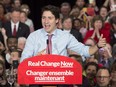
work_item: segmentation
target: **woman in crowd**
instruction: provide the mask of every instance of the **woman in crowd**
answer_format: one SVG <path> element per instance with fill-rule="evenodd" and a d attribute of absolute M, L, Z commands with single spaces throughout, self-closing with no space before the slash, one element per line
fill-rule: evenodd
<path fill-rule="evenodd" d="M 92 21 L 92 26 L 94 29 L 95 30 L 91 30 L 87 31 L 86 35 L 84 39 L 84 43 L 88 38 L 93 38 L 97 43 L 100 37 L 102 33 L 103 35 L 103 37 L 107 39 L 106 40 L 109 44 L 110 42 L 110 31 L 109 30 L 105 30 L 104 23 L 104 22 L 101 16 L 98 15 L 94 17 Z"/>

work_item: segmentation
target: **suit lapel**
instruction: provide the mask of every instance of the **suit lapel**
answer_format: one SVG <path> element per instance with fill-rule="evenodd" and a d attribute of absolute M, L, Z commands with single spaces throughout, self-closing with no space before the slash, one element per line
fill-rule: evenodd
<path fill-rule="evenodd" d="M 21 23 L 19 22 L 18 30 L 17 31 L 17 36 L 16 34 L 17 38 L 20 34 L 21 30 Z"/>
<path fill-rule="evenodd" d="M 11 37 L 12 35 L 12 31 L 11 22 L 9 22 L 8 25 L 9 26 L 8 31 Z"/>

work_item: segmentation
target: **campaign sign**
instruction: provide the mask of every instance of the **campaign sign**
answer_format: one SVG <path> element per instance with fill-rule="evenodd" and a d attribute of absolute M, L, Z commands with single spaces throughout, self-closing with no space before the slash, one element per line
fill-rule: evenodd
<path fill-rule="evenodd" d="M 40 55 L 42 56 L 37 56 L 29 58 L 25 60 L 21 63 L 20 64 L 18 68 L 18 83 L 21 84 L 82 84 L 82 68 L 80 64 L 81 63 L 79 63 L 75 60 L 68 57 L 56 55 Z"/>

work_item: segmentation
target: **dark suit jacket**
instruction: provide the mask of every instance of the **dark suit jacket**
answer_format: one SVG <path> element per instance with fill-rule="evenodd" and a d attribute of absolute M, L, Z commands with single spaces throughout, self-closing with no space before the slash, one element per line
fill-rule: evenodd
<path fill-rule="evenodd" d="M 16 38 L 20 37 L 24 37 L 27 38 L 30 33 L 30 29 L 29 28 L 26 24 L 19 22 L 19 25 L 18 30 L 16 36 Z M 9 22 L 11 21 L 7 22 L 2 26 L 4 27 L 6 31 L 6 35 L 9 37 L 12 37 L 12 31 L 11 26 L 11 22 Z"/>
<path fill-rule="evenodd" d="M 82 34 L 78 31 L 74 29 L 71 29 L 70 33 L 80 42 L 83 42 Z"/>

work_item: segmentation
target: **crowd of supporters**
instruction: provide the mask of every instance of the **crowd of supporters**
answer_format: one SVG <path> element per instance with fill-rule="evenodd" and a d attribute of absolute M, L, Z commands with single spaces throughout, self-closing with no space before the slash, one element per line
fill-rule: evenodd
<path fill-rule="evenodd" d="M 60 17 L 59 21 L 57 25 L 57 28 L 72 34 L 78 41 L 83 43 L 88 46 L 95 46 L 98 41 L 102 33 L 104 38 L 106 38 L 107 43 L 105 47 L 99 49 L 95 54 L 88 58 L 86 58 L 75 52 L 68 49 L 67 50 L 68 53 L 71 58 L 77 61 L 81 64 L 83 68 L 83 72 L 82 74 L 83 78 L 83 82 L 82 85 L 75 85 L 77 84 L 71 85 L 58 85 L 57 87 L 116 87 L 116 0 L 105 0 L 104 4 L 100 7 L 97 6 L 96 1 L 97 0 L 89 0 L 86 4 L 84 0 L 76 0 L 75 5 L 71 7 L 70 3 L 66 2 L 63 2 L 59 8 L 60 12 Z M 0 0 L 0 87 L 10 87 L 11 84 L 14 87 L 27 87 L 30 85 L 19 85 L 17 82 L 17 68 L 20 60 L 21 54 L 25 46 L 26 40 L 30 33 L 34 32 L 37 29 L 34 29 L 34 25 L 31 19 L 28 18 L 29 14 L 31 13 L 30 10 L 29 6 L 27 4 L 23 4 L 22 5 L 21 0 Z M 55 87 L 57 86 L 48 86 L 51 87 Z"/>

